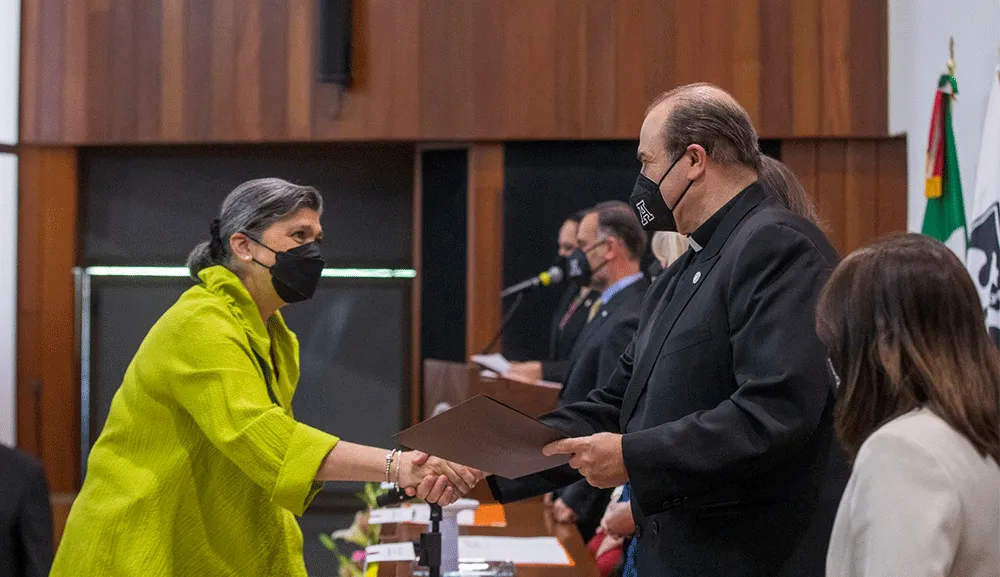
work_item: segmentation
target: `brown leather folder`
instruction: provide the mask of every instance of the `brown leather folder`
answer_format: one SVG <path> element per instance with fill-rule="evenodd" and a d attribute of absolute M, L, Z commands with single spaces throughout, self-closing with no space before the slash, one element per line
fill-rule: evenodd
<path fill-rule="evenodd" d="M 399 433 L 394 438 L 400 445 L 425 452 L 438 457 L 507 478 L 517 478 L 568 463 L 569 455 L 544 456 L 541 451 L 546 444 L 567 437 L 564 433 L 486 395 L 478 395 L 440 414 Z"/>

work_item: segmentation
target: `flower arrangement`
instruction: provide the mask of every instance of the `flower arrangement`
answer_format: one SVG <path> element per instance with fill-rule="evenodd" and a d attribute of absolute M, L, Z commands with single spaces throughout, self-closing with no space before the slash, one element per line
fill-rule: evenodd
<path fill-rule="evenodd" d="M 365 551 L 368 546 L 379 543 L 380 533 L 380 525 L 368 525 L 369 511 L 376 507 L 376 499 L 386 492 L 378 483 L 366 483 L 362 492 L 357 495 L 365 504 L 365 508 L 355 514 L 354 521 L 350 527 L 328 534 L 320 534 L 319 539 L 323 545 L 337 556 L 339 563 L 339 577 L 364 577 Z"/>

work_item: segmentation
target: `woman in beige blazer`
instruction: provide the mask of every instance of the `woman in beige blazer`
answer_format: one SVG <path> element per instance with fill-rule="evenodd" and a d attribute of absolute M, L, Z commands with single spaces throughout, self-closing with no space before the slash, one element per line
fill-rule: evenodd
<path fill-rule="evenodd" d="M 819 299 L 817 328 L 831 355 L 830 363 L 840 389 L 836 414 L 837 434 L 855 465 L 841 502 L 828 551 L 827 575 L 831 577 L 998 577 L 1000 568 L 1000 354 L 988 337 L 978 294 L 962 263 L 944 245 L 927 237 L 912 234 L 888 238 L 851 254 L 838 266 Z"/>

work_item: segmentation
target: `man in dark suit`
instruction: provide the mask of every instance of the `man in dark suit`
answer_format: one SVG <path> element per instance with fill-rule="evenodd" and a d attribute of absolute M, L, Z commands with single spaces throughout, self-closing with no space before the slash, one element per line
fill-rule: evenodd
<path fill-rule="evenodd" d="M 492 493 L 502 502 L 520 499 L 584 479 L 596 487 L 611 487 L 627 482 L 637 532 L 625 560 L 625 574 L 652 576 L 786 577 L 823 575 L 828 542 L 836 509 L 849 472 L 832 432 L 834 382 L 827 366 L 827 354 L 815 334 L 814 303 L 838 256 L 818 227 L 781 206 L 756 182 L 760 159 L 756 133 L 745 110 L 727 93 L 709 85 L 689 85 L 664 94 L 651 105 L 640 131 L 639 156 L 643 167 L 630 201 L 646 230 L 677 230 L 688 235 L 691 248 L 660 277 L 647 293 L 638 330 L 610 380 L 583 400 L 548 414 L 542 420 L 574 437 L 548 445 L 543 452 L 570 454 L 570 465 L 516 480 L 490 477 Z"/>
<path fill-rule="evenodd" d="M 17 450 L 0 445 L 0 518 L 0 577 L 43 577 L 49 575 L 53 554 L 52 531 L 52 518 L 47 484 L 44 472 L 40 464 Z"/>
<path fill-rule="evenodd" d="M 565 381 L 570 363 L 569 358 L 575 343 L 586 324 L 589 309 L 600 295 L 599 291 L 569 280 L 552 319 L 549 334 L 549 346 L 550 352 L 548 360 L 517 362 L 512 362 L 507 374 L 531 380 L 543 380 L 561 383 Z M 578 211 L 567 218 L 561 226 L 558 235 L 558 265 L 565 270 L 566 259 L 577 249 L 577 236 L 580 223 L 585 211 Z"/>
<path fill-rule="evenodd" d="M 588 310 L 588 322 L 578 338 L 570 357 L 570 366 L 560 397 L 560 405 L 566 405 L 584 400 L 590 392 L 610 378 L 636 330 L 644 293 L 649 285 L 640 269 L 640 259 L 646 248 L 646 235 L 628 204 L 618 201 L 600 203 L 582 217 L 577 236 L 577 249 L 569 258 L 568 270 L 581 272 L 581 282 L 589 281 L 589 286 L 601 295 Z M 555 519 L 560 522 L 575 522 L 586 540 L 590 539 L 599 524 L 610 494 L 609 490 L 595 488 L 582 480 L 561 491 L 554 505 Z"/>
<path fill-rule="evenodd" d="M 648 285 L 640 269 L 640 259 L 646 247 L 646 236 L 628 204 L 618 201 L 600 203 L 584 215 L 578 230 L 576 249 L 568 259 L 576 262 L 575 268 L 589 272 L 589 289 L 598 296 L 586 312 L 586 324 L 576 341 L 569 359 L 569 366 L 560 397 L 560 404 L 565 405 L 584 400 L 590 392 L 608 380 L 617 366 L 618 359 L 631 341 L 637 327 L 642 300 Z M 571 263 L 568 268 L 575 269 Z"/>

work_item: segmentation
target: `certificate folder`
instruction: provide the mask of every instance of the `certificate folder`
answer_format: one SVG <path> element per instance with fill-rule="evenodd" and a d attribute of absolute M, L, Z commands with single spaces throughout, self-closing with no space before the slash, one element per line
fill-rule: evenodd
<path fill-rule="evenodd" d="M 541 451 L 546 444 L 567 437 L 564 433 L 486 395 L 478 395 L 440 414 L 399 433 L 394 437 L 398 444 L 489 473 L 513 479 L 569 463 L 569 455 L 544 456 Z"/>

